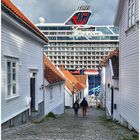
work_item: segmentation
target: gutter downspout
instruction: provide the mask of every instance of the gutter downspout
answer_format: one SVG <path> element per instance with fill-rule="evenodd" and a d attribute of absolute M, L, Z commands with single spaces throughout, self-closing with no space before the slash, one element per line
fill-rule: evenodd
<path fill-rule="evenodd" d="M 42 50 L 43 58 L 43 97 L 44 107 L 43 111 L 44 110 L 43 114 L 43 118 L 45 118 L 45 85 L 44 87 L 45 83 L 44 72 L 45 67 L 44 66 L 44 46 Z"/>

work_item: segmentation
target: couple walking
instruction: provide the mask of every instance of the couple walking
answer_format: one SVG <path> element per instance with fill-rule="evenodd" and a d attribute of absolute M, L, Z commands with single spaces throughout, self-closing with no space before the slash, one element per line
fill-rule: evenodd
<path fill-rule="evenodd" d="M 83 117 L 84 116 L 86 116 L 87 108 L 88 108 L 88 104 L 85 98 L 83 98 L 82 102 L 80 103 L 80 107 L 78 101 L 77 99 L 76 101 L 73 105 L 74 110 L 75 114 L 75 116 L 78 116 L 78 111 L 81 106 L 82 110 Z"/>

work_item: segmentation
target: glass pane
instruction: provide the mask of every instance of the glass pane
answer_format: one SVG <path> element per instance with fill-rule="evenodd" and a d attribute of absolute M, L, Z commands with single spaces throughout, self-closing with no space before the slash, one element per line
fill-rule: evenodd
<path fill-rule="evenodd" d="M 110 28 L 115 34 L 119 34 L 119 28 L 117 27 L 110 27 Z"/>
<path fill-rule="evenodd" d="M 134 3 L 132 6 L 132 14 L 134 14 Z"/>
<path fill-rule="evenodd" d="M 14 61 L 12 64 L 12 67 L 16 67 L 16 63 Z"/>
<path fill-rule="evenodd" d="M 110 36 L 110 40 L 118 40 L 118 36 Z"/>
<path fill-rule="evenodd" d="M 128 22 L 128 27 L 132 26 L 131 25 L 131 19 L 129 19 Z"/>
<path fill-rule="evenodd" d="M 16 69 L 14 67 L 12 70 L 13 73 L 16 73 Z"/>
<path fill-rule="evenodd" d="M 132 19 L 132 25 L 134 25 L 134 20 L 135 22 L 134 16 L 133 14 Z"/>
<path fill-rule="evenodd" d="M 13 94 L 16 94 L 16 84 L 13 84 Z"/>
<path fill-rule="evenodd" d="M 8 73 L 7 78 L 7 83 L 10 84 L 11 82 L 11 73 Z"/>
<path fill-rule="evenodd" d="M 13 73 L 13 81 L 16 81 L 16 75 L 17 74 Z"/>
<path fill-rule="evenodd" d="M 7 62 L 7 72 L 10 73 L 11 71 L 11 62 Z"/>
<path fill-rule="evenodd" d="M 131 8 L 129 8 L 128 11 L 128 18 L 132 17 L 131 16 Z"/>
<path fill-rule="evenodd" d="M 129 0 L 129 5 L 131 1 L 132 0 Z"/>
<path fill-rule="evenodd" d="M 101 40 L 109 40 L 109 36 L 103 36 L 102 35 Z"/>
<path fill-rule="evenodd" d="M 8 95 L 12 94 L 11 93 L 11 85 L 12 84 L 8 85 Z"/>

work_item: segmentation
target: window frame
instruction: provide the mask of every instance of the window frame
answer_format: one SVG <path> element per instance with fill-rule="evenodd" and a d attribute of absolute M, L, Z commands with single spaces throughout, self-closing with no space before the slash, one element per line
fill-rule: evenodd
<path fill-rule="evenodd" d="M 6 90 L 6 99 L 8 100 L 19 96 L 18 89 L 18 59 L 16 58 L 6 58 L 5 64 L 6 68 L 6 72 L 5 76 L 6 80 L 6 88 L 5 86 Z M 9 77 L 10 81 L 9 83 L 8 76 L 9 73 L 8 68 L 8 63 L 10 63 L 10 79 Z M 10 92 L 7 91 L 9 91 L 8 86 L 9 85 L 11 85 L 10 90 Z M 14 84 L 15 86 L 15 93 L 13 92 L 14 88 Z M 12 65 L 15 64 L 15 66 Z M 15 77 L 14 79 L 12 78 Z"/>
<path fill-rule="evenodd" d="M 128 3 L 128 10 L 127 23 L 127 27 L 130 28 L 135 24 L 135 0 L 129 0 Z"/>

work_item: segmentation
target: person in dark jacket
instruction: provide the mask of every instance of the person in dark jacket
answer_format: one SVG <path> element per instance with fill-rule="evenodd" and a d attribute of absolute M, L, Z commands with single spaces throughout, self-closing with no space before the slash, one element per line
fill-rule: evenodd
<path fill-rule="evenodd" d="M 87 109 L 88 107 L 88 103 L 84 97 L 80 105 L 80 106 L 82 109 L 83 116 L 86 116 Z"/>
<path fill-rule="evenodd" d="M 75 112 L 75 116 L 78 116 L 79 104 L 77 99 L 73 105 L 74 111 Z"/>

